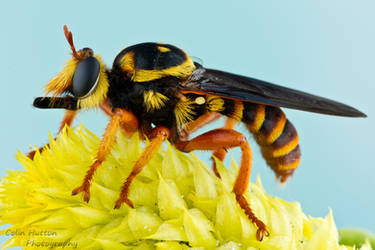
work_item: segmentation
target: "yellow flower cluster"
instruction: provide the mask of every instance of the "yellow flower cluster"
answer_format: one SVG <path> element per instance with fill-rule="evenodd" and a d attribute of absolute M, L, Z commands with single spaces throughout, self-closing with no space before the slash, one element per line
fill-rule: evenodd
<path fill-rule="evenodd" d="M 176 150 L 170 145 L 160 150 L 133 182 L 130 191 L 130 198 L 135 205 L 134 209 L 124 205 L 119 210 L 113 209 L 122 184 L 130 172 L 134 163 L 142 151 L 142 146 L 137 135 L 129 140 L 119 135 L 110 155 L 97 172 L 91 184 L 91 199 L 89 203 L 84 203 L 81 196 L 71 196 L 71 190 L 80 184 L 88 167 L 93 161 L 100 142 L 99 138 L 82 126 L 75 130 L 67 128 L 60 134 L 56 141 L 50 136 L 50 149 L 36 154 L 33 161 L 19 152 L 16 157 L 26 171 L 8 171 L 8 176 L 3 178 L 0 184 L 0 208 L 1 223 L 11 225 L 2 231 L 2 235 L 8 235 L 8 241 L 2 245 L 2 249 L 20 245 L 27 249 L 184 249 L 354 249 L 338 245 L 337 232 L 331 213 L 325 218 L 312 218 L 304 215 L 299 204 L 295 202 L 287 202 L 266 194 L 260 183 L 250 185 L 245 195 L 256 215 L 268 225 L 270 235 L 260 242 L 255 239 L 256 228 L 243 213 L 231 191 L 238 169 L 234 162 L 229 170 L 218 162 L 218 168 L 222 179 L 218 179 L 209 168 L 192 154 L 186 155 Z M 361 249 L 371 249 L 367 243 Z"/>

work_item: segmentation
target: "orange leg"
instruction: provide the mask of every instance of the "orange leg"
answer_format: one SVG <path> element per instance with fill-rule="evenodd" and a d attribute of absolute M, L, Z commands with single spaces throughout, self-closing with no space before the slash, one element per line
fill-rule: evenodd
<path fill-rule="evenodd" d="M 64 125 L 71 126 L 78 112 L 77 110 L 66 110 L 62 121 L 59 128 L 58 133 L 60 133 L 63 129 L 66 126 Z M 112 112 L 112 108 L 109 105 L 107 98 L 100 106 L 100 107 L 104 113 L 111 117 L 115 114 Z M 34 149 L 33 151 L 29 152 L 27 156 L 31 159 L 33 159 L 36 152 Z M 42 147 L 39 148 L 39 151 L 42 152 L 44 147 L 47 146 L 49 146 L 49 144 L 47 144 Z M 121 129 L 124 130 L 125 132 L 125 129 Z"/>
<path fill-rule="evenodd" d="M 119 199 L 115 202 L 115 209 L 119 209 L 124 202 L 130 206 L 130 207 L 134 207 L 132 202 L 128 198 L 129 188 L 136 175 L 141 172 L 144 167 L 158 150 L 163 142 L 165 140 L 169 137 L 170 131 L 165 127 L 155 127 L 151 132 L 149 136 L 151 140 L 148 146 L 144 150 L 142 154 L 136 162 L 131 172 L 124 183 L 122 187 Z"/>
<path fill-rule="evenodd" d="M 113 110 L 113 109 L 109 104 L 109 102 L 107 98 L 106 100 L 101 103 L 100 105 L 100 109 L 107 115 L 111 117 L 114 115 Z M 127 138 L 131 138 L 135 131 L 133 131 L 127 127 L 128 125 L 122 122 L 120 122 L 120 127 L 121 131 L 125 136 Z"/>
<path fill-rule="evenodd" d="M 73 110 L 66 110 L 63 120 L 60 125 L 58 133 L 59 133 L 64 129 L 65 125 L 69 126 L 70 127 L 74 120 L 78 112 L 79 111 Z"/>
<path fill-rule="evenodd" d="M 126 125 L 128 130 L 132 132 L 137 131 L 138 125 L 138 121 L 134 114 L 128 111 L 121 109 L 117 109 L 114 113 L 108 125 L 107 126 L 97 153 L 96 159 L 87 172 L 83 181 L 82 185 L 72 190 L 72 195 L 75 195 L 81 192 L 85 193 L 84 194 L 84 201 L 88 202 L 90 198 L 90 183 L 96 170 L 102 163 L 106 158 L 115 142 L 116 138 L 116 133 L 121 123 Z"/>
<path fill-rule="evenodd" d="M 186 124 L 181 132 L 180 139 L 181 140 L 188 140 L 189 135 L 205 125 L 216 120 L 221 117 L 221 114 L 214 112 L 210 112 L 203 115 L 202 115 L 195 120 L 190 122 Z"/>
<path fill-rule="evenodd" d="M 65 126 L 65 125 L 70 126 L 71 126 L 72 123 L 78 112 L 79 111 L 73 110 L 66 110 L 64 117 L 60 125 L 58 132 L 59 133 L 62 131 Z M 31 159 L 33 159 L 36 152 L 36 150 L 32 150 L 34 151 L 29 152 L 27 156 Z M 47 144 L 42 147 L 39 148 L 39 151 L 42 152 L 45 146 L 49 146 L 49 144 Z"/>
<path fill-rule="evenodd" d="M 205 125 L 216 120 L 221 117 L 221 114 L 215 112 L 211 112 L 203 115 L 199 117 L 195 120 L 188 123 L 185 126 L 181 132 L 180 139 L 181 141 L 185 141 L 188 140 L 190 134 L 194 132 Z M 213 155 L 215 156 L 222 161 L 225 158 L 226 152 L 223 148 L 219 150 L 215 151 Z M 220 175 L 217 170 L 216 165 L 216 163 L 213 158 L 213 165 L 212 167 L 215 174 L 220 179 Z M 227 122 L 234 119 L 229 118 L 228 117 Z M 227 128 L 231 128 L 233 127 L 229 127 Z"/>
<path fill-rule="evenodd" d="M 228 150 L 222 148 L 217 150 L 216 150 L 213 152 L 213 156 L 217 157 L 220 161 L 224 161 L 225 158 Z M 238 121 L 232 118 L 228 117 L 226 120 L 226 122 L 223 128 L 225 129 L 229 129 L 233 130 L 238 122 Z M 213 163 L 212 167 L 215 174 L 218 178 L 221 178 L 219 173 L 217 169 L 216 162 L 212 156 L 212 158 Z"/>
<path fill-rule="evenodd" d="M 114 115 L 112 107 L 109 104 L 109 103 L 108 99 L 105 99 L 100 105 L 100 109 L 106 114 L 111 117 Z"/>
<path fill-rule="evenodd" d="M 221 114 L 215 112 L 211 112 L 203 115 L 199 117 L 195 120 L 186 124 L 184 128 L 181 133 L 180 140 L 184 141 L 188 139 L 189 135 L 205 125 L 216 120 L 221 117 Z M 223 161 L 225 157 L 227 152 L 225 149 L 222 148 L 215 151 L 214 150 L 213 156 L 217 157 L 220 161 Z M 228 117 L 225 124 L 223 128 L 228 129 L 234 129 L 238 121 L 232 118 Z M 220 174 L 217 170 L 216 162 L 212 157 L 213 163 L 212 167 L 215 174 L 218 178 L 220 178 Z"/>
<path fill-rule="evenodd" d="M 269 233 L 265 224 L 255 216 L 248 203 L 243 195 L 247 188 L 249 183 L 249 179 L 251 171 L 252 151 L 245 137 L 240 133 L 234 130 L 228 129 L 215 129 L 196 137 L 189 141 L 180 141 L 175 144 L 176 148 L 184 152 L 189 152 L 193 150 L 212 150 L 216 151 L 222 149 L 229 149 L 235 147 L 240 147 L 242 152 L 241 166 L 238 175 L 234 184 L 233 191 L 236 195 L 236 199 L 240 206 L 248 217 L 258 228 L 256 237 L 260 242 L 264 236 L 268 236 Z"/>

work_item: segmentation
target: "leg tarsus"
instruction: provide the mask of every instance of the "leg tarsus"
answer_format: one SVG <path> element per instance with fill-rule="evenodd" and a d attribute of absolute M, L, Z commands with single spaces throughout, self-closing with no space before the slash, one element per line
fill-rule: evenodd
<path fill-rule="evenodd" d="M 90 198 L 90 182 L 97 168 L 101 165 L 102 161 L 96 160 L 90 167 L 90 168 L 87 172 L 82 184 L 82 185 L 72 190 L 72 195 L 76 195 L 79 193 L 83 192 L 83 197 L 85 202 L 89 202 Z"/>
<path fill-rule="evenodd" d="M 86 185 L 84 184 L 72 190 L 72 195 L 76 195 L 82 192 L 83 192 L 83 197 L 84 201 L 88 203 L 90 199 L 90 184 Z"/>
<path fill-rule="evenodd" d="M 116 202 L 114 208 L 115 209 L 119 209 L 123 203 L 126 203 L 129 207 L 134 208 L 134 206 L 132 202 L 133 201 L 130 201 L 127 197 L 123 199 L 121 199 L 121 196 Z"/>
<path fill-rule="evenodd" d="M 257 240 L 262 241 L 265 235 L 267 237 L 269 236 L 269 232 L 266 225 L 259 219 L 257 218 L 251 209 L 247 201 L 243 195 L 236 195 L 236 199 L 240 206 L 244 211 L 248 218 L 258 227 L 256 235 Z"/>
<path fill-rule="evenodd" d="M 136 175 L 132 172 L 128 177 L 122 187 L 120 195 L 118 199 L 115 204 L 115 209 L 119 209 L 121 207 L 122 203 L 126 203 L 129 207 L 134 208 L 133 202 L 128 199 L 129 188 L 132 181 L 135 177 Z"/>

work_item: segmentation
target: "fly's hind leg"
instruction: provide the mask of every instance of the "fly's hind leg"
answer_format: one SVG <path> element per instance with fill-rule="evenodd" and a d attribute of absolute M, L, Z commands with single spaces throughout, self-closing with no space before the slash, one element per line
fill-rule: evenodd
<path fill-rule="evenodd" d="M 214 112 L 209 112 L 199 117 L 195 120 L 188 123 L 187 123 L 182 131 L 180 138 L 180 140 L 184 141 L 188 140 L 189 135 L 205 125 L 214 121 L 221 117 L 222 115 L 218 113 Z M 213 171 L 218 178 L 220 178 L 220 174 L 217 169 L 216 162 L 214 158 L 215 157 L 222 161 L 224 160 L 227 153 L 227 150 L 223 148 L 214 151 L 212 156 L 212 160 L 213 162 L 212 167 Z M 223 128 L 226 129 L 234 129 L 238 121 L 235 119 L 228 117 Z"/>
<path fill-rule="evenodd" d="M 221 117 L 222 115 L 218 113 L 214 112 L 209 112 L 199 117 L 195 120 L 188 123 L 185 126 L 181 132 L 180 139 L 182 141 L 187 141 L 189 137 L 189 135 L 205 125 L 214 121 Z M 219 149 L 219 150 L 214 151 L 213 156 L 217 157 L 219 160 L 223 161 L 226 155 L 226 150 L 224 149 Z M 235 124 L 233 119 L 229 118 L 228 118 L 226 122 L 225 128 L 229 128 L 230 129 L 234 128 Z M 215 160 L 212 156 L 213 163 L 212 167 L 215 174 L 220 179 L 220 175 L 217 169 Z"/>
<path fill-rule="evenodd" d="M 189 152 L 193 150 L 212 150 L 217 151 L 222 149 L 226 150 L 235 147 L 240 147 L 242 153 L 241 166 L 235 182 L 233 189 L 238 203 L 248 217 L 258 228 L 256 236 L 260 242 L 264 237 L 269 235 L 266 225 L 259 219 L 256 216 L 251 209 L 247 201 L 243 195 L 248 187 L 251 170 L 252 152 L 250 147 L 244 135 L 234 130 L 228 129 L 215 129 L 196 137 L 189 141 L 179 141 L 175 144 L 176 148 L 184 152 Z"/>
<path fill-rule="evenodd" d="M 212 168 L 215 174 L 218 178 L 221 178 L 220 174 L 217 169 L 216 161 L 215 161 L 214 157 L 218 158 L 220 161 L 224 161 L 225 158 L 227 153 L 227 150 L 223 148 L 216 150 L 213 152 L 212 159 L 213 163 Z M 233 130 L 237 124 L 238 122 L 238 121 L 232 118 L 228 117 L 223 128 Z"/>
<path fill-rule="evenodd" d="M 188 140 L 189 135 L 205 125 L 214 121 L 221 117 L 222 115 L 218 113 L 214 112 L 210 112 L 208 113 L 204 113 L 206 114 L 200 116 L 196 119 L 190 122 L 185 125 L 181 132 L 180 139 L 181 140 L 186 141 L 184 140 Z"/>

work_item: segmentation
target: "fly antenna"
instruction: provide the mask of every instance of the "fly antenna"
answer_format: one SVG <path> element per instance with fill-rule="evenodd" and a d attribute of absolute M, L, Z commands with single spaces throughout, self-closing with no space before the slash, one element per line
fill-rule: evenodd
<path fill-rule="evenodd" d="M 78 60 L 81 58 L 79 57 L 77 52 L 76 51 L 73 43 L 73 39 L 72 34 L 68 29 L 66 25 L 64 25 L 64 33 L 67 40 L 71 48 L 73 56 L 74 57 Z"/>

